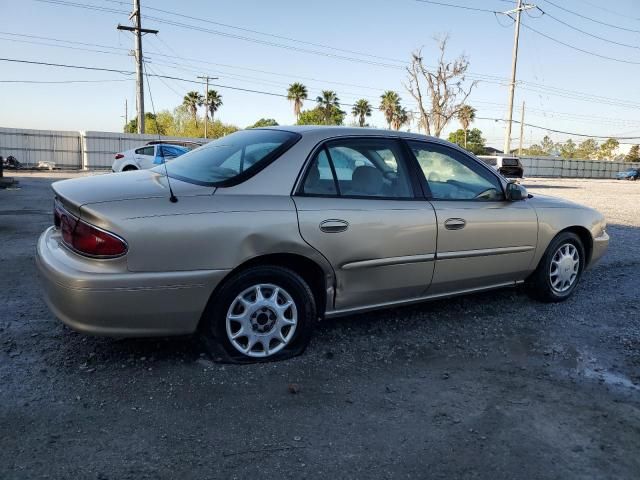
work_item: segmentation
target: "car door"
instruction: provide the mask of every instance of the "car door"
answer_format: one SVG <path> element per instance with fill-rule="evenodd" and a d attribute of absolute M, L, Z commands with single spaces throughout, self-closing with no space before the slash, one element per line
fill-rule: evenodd
<path fill-rule="evenodd" d="M 518 201 L 506 201 L 502 183 L 490 168 L 461 151 L 442 144 L 411 140 L 407 142 L 419 165 L 421 176 L 437 217 L 437 252 L 433 280 L 428 294 L 449 293 L 510 283 L 524 279 L 530 271 L 537 243 L 538 226 L 536 213 L 526 200 Z"/>
<path fill-rule="evenodd" d="M 338 311 L 411 299 L 419 296 L 431 282 L 436 244 L 436 218 L 432 206 L 417 194 L 419 187 L 413 164 L 406 161 L 403 144 L 393 139 L 365 137 L 336 139 L 327 142 L 316 149 L 306 169 L 294 199 L 298 213 L 300 232 L 305 241 L 325 256 L 333 266 L 336 275 L 335 307 Z"/>
<path fill-rule="evenodd" d="M 160 146 L 151 145 L 139 148 L 135 150 L 135 159 L 140 169 L 148 169 L 154 167 L 155 153 L 155 148 Z"/>

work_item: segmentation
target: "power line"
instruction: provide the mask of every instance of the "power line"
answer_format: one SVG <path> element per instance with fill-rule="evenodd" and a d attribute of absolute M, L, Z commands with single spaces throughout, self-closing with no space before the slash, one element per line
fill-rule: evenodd
<path fill-rule="evenodd" d="M 351 50 L 333 46 L 298 39 L 281 35 L 269 33 L 247 28 L 240 27 L 203 18 L 184 14 L 179 12 L 167 10 L 155 7 L 146 6 L 145 9 L 179 17 L 220 26 L 236 30 L 289 41 L 316 47 L 324 48 L 342 52 L 364 56 L 377 59 L 398 62 L 404 62 L 397 59 L 368 53 L 359 51 Z M 114 3 L 121 3 L 117 0 L 103 0 Z"/>
<path fill-rule="evenodd" d="M 539 9 L 546 17 L 550 18 L 559 23 L 565 26 L 581 33 L 588 36 L 605 42 L 629 48 L 638 49 L 640 50 L 640 46 L 626 43 L 620 42 L 606 38 L 581 29 L 562 20 L 557 18 L 551 14 L 546 11 Z"/>
<path fill-rule="evenodd" d="M 21 59 L 5 58 L 0 58 L 0 61 L 5 61 L 10 62 L 30 64 L 38 65 L 59 67 L 81 69 L 85 70 L 104 71 L 125 74 L 134 74 L 135 72 L 119 69 L 114 69 L 99 67 L 86 66 L 63 64 L 54 63 L 48 62 L 34 61 Z"/>
<path fill-rule="evenodd" d="M 614 57 L 604 55 L 572 45 L 543 33 L 533 28 L 522 22 L 521 25 L 531 31 L 554 42 L 562 45 L 577 51 L 591 55 L 600 58 L 627 64 L 640 65 L 640 61 L 635 61 L 622 59 Z"/>
<path fill-rule="evenodd" d="M 395 63 L 393 64 L 319 51 L 269 41 L 220 31 L 159 17 L 144 15 L 146 19 L 169 25 L 216 35 L 285 49 L 353 62 L 357 62 L 370 65 L 404 70 L 407 61 L 388 57 L 382 57 L 352 50 L 347 50 L 336 47 L 306 41 L 257 31 L 197 18 L 196 19 L 206 23 L 210 23 L 244 31 L 251 31 L 261 35 L 273 37 L 308 45 L 316 45 L 330 50 L 348 52 L 359 55 L 388 60 Z M 121 14 L 126 12 L 105 7 L 60 0 L 33 0 L 39 2 L 62 6 L 75 7 Z M 505 80 L 501 77 L 493 75 L 468 72 L 466 76 L 487 81 Z M 176 16 L 193 18 L 179 13 L 166 10 L 161 11 Z M 154 7 L 144 7 L 153 11 Z"/>
<path fill-rule="evenodd" d="M 574 100 L 592 103 L 597 103 L 625 108 L 640 108 L 640 104 L 631 103 L 627 100 L 608 97 L 559 88 L 522 80 L 517 80 L 520 89 Z M 301 79 L 355 87 L 379 91 L 385 90 L 384 88 L 365 85 L 347 83 L 277 72 L 273 72 L 235 65 L 223 64 L 185 57 L 178 55 L 173 56 L 156 51 L 151 51 L 152 57 L 146 58 L 153 58 L 157 55 L 168 58 L 175 58 L 229 68 L 291 78 L 295 77 Z M 54 41 L 75 44 L 95 45 L 104 48 L 127 50 L 126 48 L 94 44 L 87 44 L 83 42 L 77 42 L 49 37 L 38 37 Z M 59 45 L 42 42 L 36 42 L 41 45 L 75 50 L 77 48 L 67 45 Z M 104 52 L 96 50 L 89 50 L 94 52 L 130 56 L 126 53 Z M 240 77 L 239 75 L 221 71 L 224 75 Z M 17 41 L 32 43 L 27 41 L 0 38 L 0 40 Z M 486 80 L 482 81 L 502 85 L 505 83 Z M 14 33 L 4 32 L 11 35 L 21 35 Z M 22 35 L 26 37 L 36 37 L 29 35 Z M 178 62 L 173 65 L 182 65 Z M 161 37 L 151 37 L 160 39 Z"/>
<path fill-rule="evenodd" d="M 520 89 L 580 101 L 603 104 L 625 108 L 640 108 L 640 104 L 631 103 L 627 100 L 608 97 L 554 87 L 527 81 L 519 80 L 518 83 Z M 197 59 L 192 59 L 177 55 L 173 56 L 165 54 L 155 51 L 151 51 L 153 56 L 158 55 L 162 57 L 183 59 L 188 61 L 192 60 L 201 63 L 235 69 L 239 69 L 253 72 L 286 77 L 290 78 L 295 77 L 307 80 L 330 83 L 338 85 L 354 86 L 354 87 L 380 91 L 384 90 L 383 88 L 357 84 L 353 84 L 309 77 L 302 77 L 295 75 L 278 72 L 273 72 L 252 68 L 226 64 L 215 63 Z M 115 47 L 98 44 L 89 44 L 85 42 L 79 42 L 49 37 L 41 37 L 32 35 L 16 34 L 12 32 L 2 32 L 13 36 L 20 36 L 30 38 L 41 38 L 57 42 L 73 44 L 88 45 L 92 45 L 104 48 L 127 50 L 121 47 Z M 60 48 L 77 49 L 71 46 L 51 44 L 43 42 L 37 42 L 38 44 Z M 129 55 L 124 53 L 110 52 L 91 50 L 99 53 L 103 53 L 123 55 Z M 221 72 L 226 75 L 240 77 L 238 74 L 231 74 L 227 72 Z M 494 83 L 488 80 L 482 80 L 486 82 Z M 14 40 L 0 38 L 0 40 Z M 181 65 L 177 63 L 173 65 Z"/>
<path fill-rule="evenodd" d="M 102 80 L 73 80 L 51 81 L 27 80 L 0 80 L 0 83 L 9 83 L 32 84 L 64 84 L 87 83 L 100 83 L 119 82 L 123 82 L 130 81 L 127 79 L 104 79 Z"/>
<path fill-rule="evenodd" d="M 547 3 L 557 8 L 566 12 L 577 16 L 584 19 L 606 26 L 624 31 L 636 33 L 640 33 L 640 30 L 633 29 L 622 27 L 618 25 L 612 24 L 598 20 L 566 8 L 563 7 L 549 0 L 542 0 Z"/>
<path fill-rule="evenodd" d="M 21 63 L 42 65 L 67 68 L 102 71 L 109 71 L 129 75 L 136 73 L 123 70 L 107 69 L 99 67 L 94 67 L 33 61 L 18 59 L 0 58 L 0 61 L 16 62 Z M 634 140 L 640 138 L 640 136 L 621 136 L 599 135 L 591 135 L 552 129 L 547 127 L 526 123 L 525 126 L 544 130 L 555 133 L 577 136 L 588 138 L 614 138 L 620 140 Z M 217 84 L 210 83 L 210 86 L 249 93 L 253 93 L 282 98 L 286 98 L 288 95 L 273 92 L 269 92 L 255 89 L 251 89 L 222 84 Z M 190 83 L 203 85 L 205 82 L 178 77 L 162 75 L 154 75 L 147 72 L 146 76 L 176 80 Z M 505 120 L 500 118 L 482 117 L 475 117 L 479 120 L 500 121 L 504 122 Z M 354 104 L 348 103 L 342 103 L 341 106 L 354 106 Z M 514 124 L 520 122 L 513 120 Z M 408 113 L 416 113 L 418 112 L 412 111 Z M 306 101 L 313 101 L 311 98 Z"/>
<path fill-rule="evenodd" d="M 128 54 L 112 51 L 108 51 L 76 46 L 55 44 L 33 40 L 26 40 L 14 38 L 4 38 L 0 37 L 0 41 L 4 41 L 22 43 L 27 44 L 48 46 L 58 48 L 64 48 L 73 50 L 107 54 L 116 55 L 128 55 Z"/>
<path fill-rule="evenodd" d="M 640 139 L 640 136 L 624 137 L 619 137 L 608 135 L 595 135 L 583 134 L 574 132 L 570 132 L 559 130 L 537 125 L 532 124 L 525 122 L 524 125 L 533 128 L 544 130 L 550 132 L 567 135 L 588 138 L 600 139 L 605 138 L 613 138 L 619 140 L 629 140 Z M 506 122 L 508 120 L 494 118 L 480 117 L 476 117 L 476 119 L 481 120 L 485 120 Z M 513 123 L 520 123 L 520 121 L 512 120 Z"/>
<path fill-rule="evenodd" d="M 29 38 L 32 39 L 44 40 L 77 45 L 96 47 L 109 49 L 130 51 L 129 49 L 122 47 L 117 47 L 99 44 L 67 40 L 50 37 L 41 36 L 28 34 L 24 34 L 11 32 L 0 31 L 0 34 L 9 36 Z"/>
<path fill-rule="evenodd" d="M 609 13 L 615 15 L 619 16 L 626 19 L 630 19 L 629 17 L 629 13 L 622 13 L 608 9 L 599 5 L 590 2 L 585 0 L 582 0 L 582 2 L 593 7 Z M 630 18 L 633 20 L 640 20 L 640 18 Z"/>
<path fill-rule="evenodd" d="M 415 0 L 416 2 L 436 5 L 450 7 L 467 10 L 488 13 L 492 13 L 496 14 L 501 12 L 492 10 L 467 6 L 463 5 L 453 4 L 443 2 L 428 0 Z"/>

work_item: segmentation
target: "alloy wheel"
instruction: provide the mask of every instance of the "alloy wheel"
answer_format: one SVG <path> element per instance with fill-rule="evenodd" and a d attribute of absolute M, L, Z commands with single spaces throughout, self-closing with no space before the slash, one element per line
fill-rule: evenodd
<path fill-rule="evenodd" d="M 571 243 L 565 243 L 558 248 L 554 254 L 551 261 L 549 273 L 549 278 L 552 289 L 559 293 L 567 292 L 574 284 L 578 276 L 580 267 L 580 255 L 576 246 Z"/>
<path fill-rule="evenodd" d="M 226 332 L 230 342 L 236 350 L 245 355 L 256 358 L 271 356 L 283 349 L 292 341 L 298 322 L 298 312 L 292 296 L 284 289 L 273 284 L 257 284 L 246 289 L 236 296 L 227 313 L 226 320 Z"/>

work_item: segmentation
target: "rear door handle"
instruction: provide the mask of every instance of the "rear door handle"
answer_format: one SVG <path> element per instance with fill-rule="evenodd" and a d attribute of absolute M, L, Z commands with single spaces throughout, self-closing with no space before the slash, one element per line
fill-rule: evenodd
<path fill-rule="evenodd" d="M 444 223 L 446 229 L 451 230 L 459 230 L 464 228 L 466 224 L 465 220 L 461 218 L 448 218 Z"/>
<path fill-rule="evenodd" d="M 337 233 L 345 231 L 348 229 L 349 224 L 347 221 L 339 219 L 328 219 L 321 222 L 319 226 L 320 230 L 326 233 Z"/>

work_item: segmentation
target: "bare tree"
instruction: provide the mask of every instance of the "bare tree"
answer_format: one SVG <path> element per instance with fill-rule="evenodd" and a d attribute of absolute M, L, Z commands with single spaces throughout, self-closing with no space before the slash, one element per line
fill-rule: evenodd
<path fill-rule="evenodd" d="M 458 114 L 461 106 L 465 104 L 472 90 L 476 86 L 477 82 L 473 80 L 465 90 L 465 74 L 469 66 L 469 62 L 466 56 L 461 55 L 453 61 L 445 60 L 445 53 L 448 40 L 448 35 L 435 40 L 438 44 L 439 54 L 438 63 L 434 70 L 424 65 L 422 54 L 422 48 L 412 53 L 411 65 L 407 67 L 408 77 L 408 83 L 404 85 L 407 90 L 416 101 L 418 105 L 418 128 L 423 130 L 428 135 L 440 136 L 447 123 Z"/>

